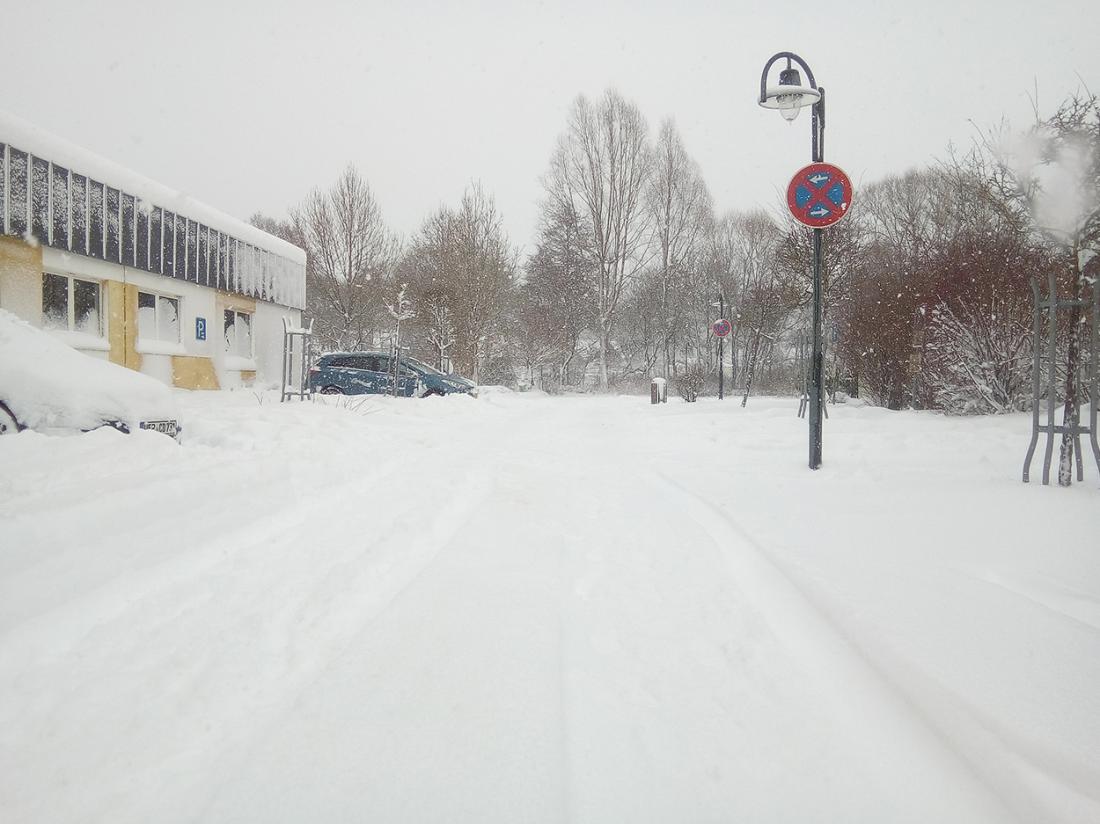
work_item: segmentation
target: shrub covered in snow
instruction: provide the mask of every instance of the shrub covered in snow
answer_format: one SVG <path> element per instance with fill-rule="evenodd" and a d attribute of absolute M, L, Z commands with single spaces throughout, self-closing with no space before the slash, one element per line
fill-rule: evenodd
<path fill-rule="evenodd" d="M 977 305 L 959 298 L 954 308 L 943 302 L 933 310 L 926 350 L 928 360 L 926 375 L 933 392 L 936 405 L 949 414 L 977 414 L 1000 413 L 1025 410 L 1030 406 L 1032 350 L 1032 333 L 1029 321 L 1029 307 L 1018 305 L 1019 297 L 1009 296 L 995 300 L 989 305 Z"/>
<path fill-rule="evenodd" d="M 695 402 L 704 389 L 706 378 L 705 370 L 702 364 L 696 363 L 688 366 L 675 380 L 676 389 L 679 396 L 689 403 Z"/>

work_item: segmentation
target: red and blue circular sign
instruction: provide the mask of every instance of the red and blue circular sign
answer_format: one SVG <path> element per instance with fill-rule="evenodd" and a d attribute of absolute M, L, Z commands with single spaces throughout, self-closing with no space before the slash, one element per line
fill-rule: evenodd
<path fill-rule="evenodd" d="M 732 325 L 729 320 L 723 319 L 719 319 L 714 322 L 712 326 L 712 330 L 717 337 L 722 338 L 726 337 L 732 332 Z"/>
<path fill-rule="evenodd" d="M 799 170 L 792 179 L 787 189 L 787 203 L 792 215 L 800 222 L 812 228 L 824 228 L 834 225 L 846 215 L 852 202 L 853 188 L 850 180 L 844 171 L 834 165 L 826 163 L 813 163 Z"/>

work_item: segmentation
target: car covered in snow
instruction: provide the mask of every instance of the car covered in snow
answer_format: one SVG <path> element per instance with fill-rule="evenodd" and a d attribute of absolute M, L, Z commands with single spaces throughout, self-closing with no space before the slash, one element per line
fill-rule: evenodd
<path fill-rule="evenodd" d="M 10 312 L 0 309 L 0 435 L 28 429 L 46 433 L 63 433 L 87 431 L 107 426 L 126 433 L 139 429 L 154 430 L 178 439 L 182 429 L 177 405 L 171 389 L 153 378 L 104 360 L 78 352 L 52 334 L 33 327 Z"/>
<path fill-rule="evenodd" d="M 456 394 L 468 394 L 476 397 L 478 393 L 478 386 L 472 381 L 457 374 L 447 374 L 415 358 L 402 358 L 402 365 L 415 373 L 418 377 L 421 387 L 420 396 Z"/>
<path fill-rule="evenodd" d="M 389 353 L 366 351 L 331 353 L 321 356 L 310 371 L 310 384 L 312 391 L 328 394 L 392 394 L 394 386 L 393 356 Z M 397 394 L 405 397 L 456 394 L 477 394 L 477 386 L 471 381 L 458 375 L 446 374 L 414 358 L 403 357 Z"/>

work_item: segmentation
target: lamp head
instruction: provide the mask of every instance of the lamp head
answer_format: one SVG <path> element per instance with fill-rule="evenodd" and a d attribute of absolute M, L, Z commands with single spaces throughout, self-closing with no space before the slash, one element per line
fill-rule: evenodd
<path fill-rule="evenodd" d="M 781 70 L 778 85 L 763 88 L 764 80 L 762 76 L 762 90 L 759 105 L 766 108 L 778 109 L 786 121 L 790 122 L 794 120 L 802 107 L 811 106 L 817 103 L 821 96 L 811 78 L 811 86 L 804 86 L 799 69 L 792 67 L 789 58 L 787 68 Z"/>

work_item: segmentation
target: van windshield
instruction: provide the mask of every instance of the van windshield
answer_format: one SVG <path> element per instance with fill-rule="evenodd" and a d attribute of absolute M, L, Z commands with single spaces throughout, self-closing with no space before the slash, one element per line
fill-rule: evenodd
<path fill-rule="evenodd" d="M 416 369 L 435 375 L 446 377 L 445 373 L 425 363 L 414 358 L 407 358 L 403 358 L 402 363 L 409 365 Z"/>

